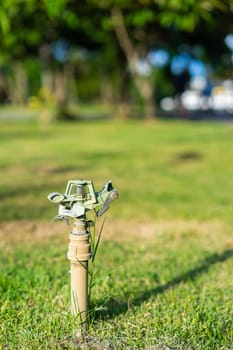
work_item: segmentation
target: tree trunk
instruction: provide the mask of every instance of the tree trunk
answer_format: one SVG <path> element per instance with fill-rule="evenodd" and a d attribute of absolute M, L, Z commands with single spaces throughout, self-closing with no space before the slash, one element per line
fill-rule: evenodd
<path fill-rule="evenodd" d="M 5 104 L 9 102 L 9 91 L 8 84 L 6 76 L 2 73 L 0 73 L 0 105 Z"/>
<path fill-rule="evenodd" d="M 156 109 L 154 99 L 154 87 L 153 82 L 150 77 L 143 77 L 139 75 L 136 69 L 136 65 L 139 60 L 140 56 L 136 49 L 133 45 L 126 28 L 124 21 L 123 15 L 121 9 L 116 7 L 111 10 L 111 15 L 113 27 L 120 46 L 122 49 L 127 59 L 132 79 L 138 92 L 142 98 L 144 103 L 145 118 L 148 120 L 153 120 L 156 115 Z"/>
<path fill-rule="evenodd" d="M 156 115 L 156 111 L 154 97 L 154 86 L 153 81 L 149 78 L 144 78 L 143 81 L 137 83 L 139 84 L 138 89 L 140 89 L 140 93 L 144 101 L 144 115 L 145 119 L 150 121 L 155 119 Z"/>
<path fill-rule="evenodd" d="M 52 71 L 48 67 L 45 69 L 41 68 L 41 84 L 42 88 L 43 88 L 48 91 L 52 94 L 53 92 L 54 81 Z"/>
<path fill-rule="evenodd" d="M 104 67 L 100 72 L 100 97 L 101 103 L 106 104 L 112 104 L 113 102 L 116 98 L 114 91 L 112 82 L 111 82 L 107 73 L 106 74 Z"/>
<path fill-rule="evenodd" d="M 10 89 L 10 98 L 13 103 L 14 104 L 18 105 L 22 105 L 26 103 L 27 102 L 28 94 L 28 82 L 27 75 L 24 68 L 22 63 L 16 62 L 13 66 L 14 72 L 14 76 L 12 82 L 11 80 Z"/>
<path fill-rule="evenodd" d="M 55 100 L 55 109 L 50 111 L 54 116 L 49 119 L 66 120 L 73 120 L 74 118 L 68 111 L 68 102 L 73 102 L 74 104 L 77 100 L 76 97 L 76 93 L 73 84 L 73 66 L 67 66 L 56 68 L 53 72 L 52 68 L 47 66 L 46 69 L 43 69 L 41 78 L 42 84 L 42 88 L 51 93 Z M 47 111 L 45 114 L 47 115 Z"/>

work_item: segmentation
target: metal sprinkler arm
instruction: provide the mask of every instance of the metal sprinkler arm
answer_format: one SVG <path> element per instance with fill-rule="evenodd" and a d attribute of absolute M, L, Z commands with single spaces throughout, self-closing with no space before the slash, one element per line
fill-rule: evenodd
<path fill-rule="evenodd" d="M 113 189 L 108 192 L 104 191 L 105 192 L 99 195 L 99 200 L 102 200 L 103 202 L 102 206 L 97 212 L 97 216 L 100 216 L 104 214 L 109 208 L 112 201 L 118 199 L 119 194 L 118 193 L 115 189 Z"/>

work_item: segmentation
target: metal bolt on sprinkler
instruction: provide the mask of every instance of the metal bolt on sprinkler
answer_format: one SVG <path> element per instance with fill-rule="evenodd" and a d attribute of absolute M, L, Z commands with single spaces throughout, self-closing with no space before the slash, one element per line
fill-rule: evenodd
<path fill-rule="evenodd" d="M 93 182 L 88 180 L 69 180 L 67 186 L 65 193 L 61 194 L 57 192 L 53 192 L 48 195 L 48 198 L 51 202 L 59 204 L 58 213 L 55 219 L 65 220 L 68 224 L 69 217 L 74 219 L 73 228 L 70 234 L 70 240 L 67 257 L 70 261 L 71 267 L 70 271 L 71 277 L 71 312 L 74 317 L 79 317 L 80 321 L 80 326 L 77 332 L 77 337 L 82 337 L 82 331 L 86 329 L 87 325 L 88 301 L 88 261 L 91 257 L 91 246 L 89 240 L 88 224 L 89 222 L 86 217 L 86 212 L 94 209 L 98 217 L 104 214 L 109 207 L 112 201 L 118 198 L 118 192 L 113 186 L 110 180 L 108 181 L 99 192 L 95 192 Z"/>

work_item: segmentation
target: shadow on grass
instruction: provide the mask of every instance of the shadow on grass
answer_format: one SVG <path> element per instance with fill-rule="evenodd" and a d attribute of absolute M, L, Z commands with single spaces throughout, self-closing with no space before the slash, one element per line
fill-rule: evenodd
<path fill-rule="evenodd" d="M 218 263 L 223 262 L 233 257 L 233 249 L 229 249 L 224 251 L 220 254 L 215 253 L 208 256 L 201 264 L 194 268 L 189 270 L 182 274 L 175 277 L 166 283 L 142 292 L 129 302 L 126 296 L 125 301 L 114 298 L 109 299 L 105 304 L 105 310 L 96 313 L 95 319 L 108 319 L 126 312 L 130 309 L 135 306 L 139 306 L 150 298 L 165 292 L 170 289 L 177 286 L 181 283 L 184 283 L 191 280 L 193 281 L 200 275 L 208 272 L 209 268 L 213 265 Z"/>

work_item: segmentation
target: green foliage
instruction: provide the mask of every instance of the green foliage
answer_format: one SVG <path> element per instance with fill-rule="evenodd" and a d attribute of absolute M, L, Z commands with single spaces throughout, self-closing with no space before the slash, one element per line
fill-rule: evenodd
<path fill-rule="evenodd" d="M 152 9 L 148 8 L 144 8 L 146 9 L 142 9 L 139 11 L 130 15 L 129 16 L 130 23 L 137 27 L 140 26 L 138 27 L 144 26 L 147 22 L 151 22 L 155 17 Z"/>
<path fill-rule="evenodd" d="M 9 21 L 6 13 L 3 9 L 2 7 L 0 10 L 0 21 L 2 35 L 3 34 L 9 33 L 8 32 L 10 28 Z"/>
<path fill-rule="evenodd" d="M 1 52 L 0 59 L 2 58 L 3 63 L 8 62 L 17 58 L 23 58 L 28 55 L 28 51 L 33 51 L 41 40 L 43 36 L 41 29 L 45 20 L 45 13 L 43 13 L 43 9 L 39 6 L 37 1 L 33 0 L 6 0 L 1 4 L 0 15 L 0 32 L 2 35 L 1 44 L 0 42 Z"/>
<path fill-rule="evenodd" d="M 70 1 L 68 0 L 43 0 L 43 2 L 45 6 L 46 11 L 48 12 L 49 16 L 53 17 L 60 17 L 62 12 L 63 12 L 66 6 Z"/>

